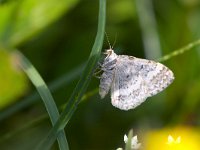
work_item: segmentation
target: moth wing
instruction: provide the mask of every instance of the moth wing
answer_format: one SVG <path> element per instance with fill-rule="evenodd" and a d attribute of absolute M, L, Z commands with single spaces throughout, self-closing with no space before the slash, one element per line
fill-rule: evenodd
<path fill-rule="evenodd" d="M 167 87 L 173 80 L 174 79 L 173 74 L 168 68 L 161 64 L 156 62 L 144 59 L 141 59 L 129 56 L 123 55 L 119 55 L 118 61 L 115 70 L 113 82 L 111 88 L 111 93 L 112 105 L 120 109 L 125 110 L 133 109 L 139 105 L 146 100 L 146 98 L 156 94 L 158 93 Z"/>
<path fill-rule="evenodd" d="M 110 89 L 113 79 L 113 72 L 109 71 L 111 72 L 105 72 L 101 75 L 99 89 L 99 93 L 101 98 L 104 98 L 108 93 Z"/>
<path fill-rule="evenodd" d="M 148 87 L 148 92 L 149 96 L 147 97 L 155 95 L 160 92 L 162 91 L 172 83 L 174 79 L 174 75 L 172 71 L 169 68 L 162 64 L 151 60 L 142 59 L 138 58 L 135 58 L 134 61 L 135 69 L 136 67 L 140 75 L 146 83 L 146 84 Z"/>
<path fill-rule="evenodd" d="M 132 109 L 136 107 L 146 100 L 148 94 L 147 93 L 147 88 L 146 84 L 142 78 L 138 74 L 134 67 L 133 60 L 131 61 L 129 60 L 129 56 L 121 55 L 120 56 L 116 66 L 114 76 L 113 82 L 111 88 L 111 99 L 112 105 L 118 108 L 123 110 L 127 110 Z"/>

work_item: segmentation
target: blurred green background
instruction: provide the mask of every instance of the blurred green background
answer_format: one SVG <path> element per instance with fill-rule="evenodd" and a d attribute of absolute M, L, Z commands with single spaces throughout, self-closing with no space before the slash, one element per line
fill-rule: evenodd
<path fill-rule="evenodd" d="M 17 48 L 28 58 L 37 69 L 46 82 L 51 85 L 53 95 L 59 108 L 62 108 L 66 103 L 76 84 L 86 61 L 90 53 L 96 34 L 98 18 L 98 0 L 23 0 L 0 0 L 0 150 L 21 150 L 32 149 L 47 134 L 51 127 L 45 108 L 41 100 L 37 95 L 34 88 L 28 79 L 15 63 L 12 53 L 12 49 Z M 70 148 L 73 150 L 86 149 L 109 150 L 124 146 L 123 137 L 132 128 L 135 134 L 138 134 L 139 140 L 145 142 L 148 133 L 155 134 L 158 132 L 167 139 L 168 134 L 176 134 L 176 128 L 180 127 L 183 132 L 185 128 L 189 128 L 189 137 L 194 132 L 199 133 L 200 115 L 200 45 L 195 48 L 163 63 L 174 72 L 176 78 L 172 85 L 159 94 L 151 98 L 135 109 L 125 112 L 113 107 L 110 102 L 109 94 L 105 99 L 101 100 L 97 91 L 98 89 L 99 79 L 93 78 L 83 99 L 74 115 L 65 129 Z M 164 1 L 156 0 L 107 0 L 107 16 L 106 31 L 112 44 L 116 41 L 114 48 L 118 54 L 122 54 L 131 55 L 142 58 L 156 59 L 200 38 L 200 0 L 168 0 Z M 110 48 L 106 40 L 104 41 L 104 49 Z M 58 149 L 56 143 L 52 149 Z M 146 141 L 152 140 L 150 136 Z"/>

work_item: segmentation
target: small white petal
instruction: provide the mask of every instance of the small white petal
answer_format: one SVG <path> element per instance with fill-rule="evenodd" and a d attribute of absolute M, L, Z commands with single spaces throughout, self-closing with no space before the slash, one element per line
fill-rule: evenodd
<path fill-rule="evenodd" d="M 131 145 L 132 149 L 136 150 L 140 148 L 141 147 L 141 143 L 138 143 L 137 135 L 133 137 L 132 136 Z"/>
<path fill-rule="evenodd" d="M 137 143 L 136 145 L 132 145 L 131 147 L 133 150 L 137 150 L 141 147 L 141 143 Z"/>
<path fill-rule="evenodd" d="M 118 148 L 115 150 L 124 150 L 122 148 Z"/>
<path fill-rule="evenodd" d="M 134 145 L 138 143 L 137 135 L 133 137 L 132 136 L 131 145 Z"/>
<path fill-rule="evenodd" d="M 128 139 L 127 135 L 125 133 L 124 138 L 124 142 L 127 143 Z"/>
<path fill-rule="evenodd" d="M 168 137 L 168 142 L 166 143 L 170 144 L 170 143 L 174 142 L 174 138 L 170 135 Z"/>
<path fill-rule="evenodd" d="M 137 150 L 141 147 L 141 143 L 138 143 L 137 135 L 133 137 L 132 136 L 131 143 L 131 147 L 133 150 Z M 124 142 L 127 143 L 128 141 L 128 139 L 127 135 L 124 135 Z M 118 150 L 118 149 L 117 148 L 117 150 Z"/>
<path fill-rule="evenodd" d="M 176 139 L 175 143 L 177 143 L 177 144 L 181 142 L 181 137 L 180 136 Z"/>

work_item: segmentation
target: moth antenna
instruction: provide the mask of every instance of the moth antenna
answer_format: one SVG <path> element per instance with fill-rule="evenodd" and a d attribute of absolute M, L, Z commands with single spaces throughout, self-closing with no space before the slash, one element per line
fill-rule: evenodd
<path fill-rule="evenodd" d="M 113 44 L 111 48 L 113 49 L 114 45 L 116 44 L 117 34 L 116 32 L 115 37 L 115 39 Z"/>
<path fill-rule="evenodd" d="M 108 36 L 106 32 L 105 31 L 106 38 L 109 45 L 110 49 L 112 49 Z"/>

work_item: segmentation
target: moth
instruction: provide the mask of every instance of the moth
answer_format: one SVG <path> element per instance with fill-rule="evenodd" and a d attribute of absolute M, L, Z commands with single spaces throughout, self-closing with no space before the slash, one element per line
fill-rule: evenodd
<path fill-rule="evenodd" d="M 132 56 L 124 55 L 117 55 L 112 48 L 105 51 L 106 57 L 101 65 L 101 69 L 103 72 L 100 77 L 99 93 L 101 98 L 104 98 L 108 94 L 109 90 L 111 94 L 111 101 L 112 105 L 122 110 L 126 110 L 133 109 L 138 106 L 142 103 L 149 97 L 153 96 L 162 91 L 172 83 L 174 79 L 174 75 L 172 71 L 168 68 L 162 64 L 151 60 L 137 58 Z"/>

